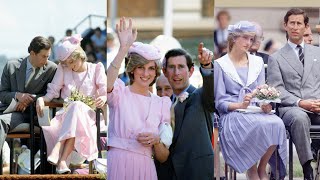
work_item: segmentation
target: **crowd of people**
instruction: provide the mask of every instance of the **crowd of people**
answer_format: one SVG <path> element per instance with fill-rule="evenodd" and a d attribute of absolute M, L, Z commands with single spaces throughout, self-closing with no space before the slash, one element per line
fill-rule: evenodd
<path fill-rule="evenodd" d="M 318 79 L 318 58 L 320 58 L 320 51 L 319 47 L 312 45 L 312 34 L 309 23 L 309 18 L 304 10 L 297 8 L 293 8 L 287 11 L 283 19 L 283 25 L 286 32 L 287 43 L 281 48 L 269 54 L 259 52 L 261 42 L 264 38 L 262 28 L 257 22 L 241 21 L 233 25 L 224 25 L 227 23 L 219 23 L 221 28 L 216 32 L 217 36 L 223 32 L 227 31 L 227 36 L 222 36 L 215 41 L 216 44 L 225 37 L 225 50 L 220 52 L 216 51 L 216 58 L 214 62 L 214 88 L 216 115 L 215 131 L 219 131 L 219 139 L 224 160 L 230 166 L 238 172 L 246 172 L 248 180 L 284 179 L 286 175 L 287 143 L 286 129 L 288 130 L 296 149 L 305 180 L 312 180 L 314 175 L 311 161 L 317 158 L 317 153 L 320 147 L 320 141 L 314 139 L 310 142 L 310 125 L 319 124 L 320 100 L 320 85 Z M 280 103 L 260 103 L 255 99 L 257 87 L 266 83 L 280 92 Z M 218 21 L 227 21 L 231 19 L 227 11 L 223 10 L 217 16 Z M 245 113 L 252 106 L 258 106 L 262 110 L 254 113 Z M 266 166 L 269 161 L 271 168 L 270 178 L 266 172 Z M 279 177 L 275 176 L 275 171 L 279 171 Z M 270 111 L 276 107 L 276 114 Z M 223 45 L 215 45 L 220 50 Z M 277 150 L 279 156 L 273 156 Z M 268 41 L 267 45 L 271 46 Z"/>
<path fill-rule="evenodd" d="M 85 52 L 88 59 L 87 61 L 93 63 L 97 63 L 101 62 L 102 64 L 106 66 L 106 55 L 108 51 L 109 51 L 107 47 L 111 37 L 109 36 L 107 40 L 107 36 L 106 29 L 102 29 L 99 27 L 95 27 L 97 28 L 91 29 L 87 32 L 89 33 L 83 38 L 87 38 L 86 40 L 81 43 L 81 46 Z M 49 60 L 54 62 L 58 64 L 59 60 L 57 56 L 58 52 L 57 51 L 57 46 L 61 43 L 60 41 L 56 43 L 55 44 L 55 39 L 53 36 L 49 36 L 48 38 L 53 46 L 52 46 L 50 55 Z M 73 30 L 68 28 L 65 32 L 65 37 L 69 37 L 73 35 Z M 107 20 L 104 21 L 105 27 L 107 27 Z"/>

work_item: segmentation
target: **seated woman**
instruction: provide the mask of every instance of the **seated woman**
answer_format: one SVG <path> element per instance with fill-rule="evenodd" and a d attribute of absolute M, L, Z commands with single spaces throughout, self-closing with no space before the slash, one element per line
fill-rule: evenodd
<path fill-rule="evenodd" d="M 90 161 L 96 159 L 98 156 L 97 141 L 96 114 L 93 108 L 81 101 L 70 101 L 66 107 L 57 112 L 55 117 L 51 121 L 50 126 L 42 126 L 47 146 L 48 155 L 48 162 L 57 166 L 56 171 L 61 174 L 64 173 L 70 173 L 66 160 L 74 149 L 83 157 Z M 80 46 L 81 36 L 77 34 L 75 35 L 64 39 L 62 43 L 57 46 L 57 55 L 60 61 L 55 75 L 51 83 L 48 84 L 47 93 L 46 95 L 37 99 L 36 109 L 39 116 L 43 115 L 44 102 L 48 102 L 55 98 L 61 98 L 66 99 L 70 96 L 72 91 L 80 92 L 82 95 L 94 98 L 93 102 L 97 108 L 103 107 L 106 101 L 106 78 L 104 66 L 100 63 L 94 64 L 86 62 L 87 58 L 85 52 Z"/>
<path fill-rule="evenodd" d="M 283 178 L 286 174 L 285 170 L 286 158 L 286 132 L 285 127 L 281 119 L 275 115 L 270 113 L 273 107 L 269 104 L 261 105 L 262 113 L 242 113 L 235 110 L 240 109 L 245 109 L 250 105 L 252 106 L 256 104 L 251 101 L 254 96 L 252 92 L 257 86 L 265 83 L 264 66 L 263 61 L 260 57 L 249 54 L 248 51 L 255 37 L 255 28 L 253 24 L 247 21 L 241 21 L 234 25 L 230 25 L 228 29 L 229 33 L 228 38 L 228 53 L 214 62 L 214 82 L 215 104 L 220 116 L 219 120 L 221 124 L 220 140 L 223 156 L 227 164 L 238 172 L 242 172 L 247 171 L 247 178 L 255 180 L 261 179 L 267 180 L 266 166 L 274 151 L 278 148 L 281 160 L 280 167 L 280 176 Z"/>
<path fill-rule="evenodd" d="M 110 117 L 108 133 L 108 145 L 109 149 L 107 158 L 108 180 L 138 180 L 142 179 L 151 180 L 157 180 L 157 174 L 153 157 L 163 163 L 167 160 L 169 153 L 168 149 L 171 143 L 172 137 L 172 130 L 170 126 L 170 110 L 171 102 L 168 97 L 160 97 L 151 93 L 148 87 L 153 85 L 156 79 L 160 75 L 161 65 L 160 61 L 161 55 L 160 50 L 151 45 L 138 42 L 134 42 L 136 38 L 137 32 L 132 30 L 132 22 L 130 18 L 128 26 L 124 18 L 120 18 L 120 24 L 117 24 L 117 31 L 120 42 L 120 48 L 117 55 L 110 65 L 107 71 L 108 77 L 107 87 L 108 95 L 109 117 Z M 117 78 L 120 66 L 124 58 L 128 59 L 128 64 L 126 70 L 130 79 L 130 85 L 125 86 L 124 82 Z M 163 129 L 171 131 L 168 135 L 165 141 L 160 134 L 167 131 L 162 131 L 161 127 L 168 127 Z"/>

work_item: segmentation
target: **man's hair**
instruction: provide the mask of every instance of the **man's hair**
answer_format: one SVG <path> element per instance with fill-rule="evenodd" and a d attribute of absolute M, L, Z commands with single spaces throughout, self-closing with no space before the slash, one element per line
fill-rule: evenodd
<path fill-rule="evenodd" d="M 226 10 L 222 10 L 218 12 L 216 18 L 217 20 L 221 19 L 219 18 L 224 15 L 228 17 L 229 21 L 231 18 L 231 17 L 228 11 Z"/>
<path fill-rule="evenodd" d="M 51 42 L 47 38 L 40 36 L 38 36 L 34 38 L 33 39 L 30 44 L 28 48 L 28 52 L 29 54 L 32 50 L 35 54 L 38 54 L 41 50 L 46 49 L 44 50 L 49 50 L 51 47 Z"/>
<path fill-rule="evenodd" d="M 284 21 L 286 25 L 287 24 L 289 19 L 289 16 L 294 15 L 303 15 L 304 19 L 304 22 L 306 26 L 309 22 L 309 18 L 304 10 L 303 10 L 299 8 L 293 8 L 289 10 L 284 17 Z"/>
<path fill-rule="evenodd" d="M 183 56 L 186 58 L 186 62 L 189 70 L 194 66 L 194 64 L 192 60 L 191 56 L 188 52 L 183 49 L 179 48 L 175 49 L 172 49 L 168 51 L 165 55 L 165 58 L 163 60 L 163 68 L 166 69 L 167 67 L 167 63 L 168 59 L 172 57 Z"/>

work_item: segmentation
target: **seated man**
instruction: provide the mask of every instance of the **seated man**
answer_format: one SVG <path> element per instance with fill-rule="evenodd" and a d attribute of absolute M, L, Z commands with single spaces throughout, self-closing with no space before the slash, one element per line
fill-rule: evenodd
<path fill-rule="evenodd" d="M 3 114 L 1 111 L 0 120 L 0 147 L 2 147 L 6 138 L 8 132 L 14 129 L 21 124 L 30 122 L 28 106 L 34 101 L 35 96 L 37 96 L 45 94 L 47 85 L 52 79 L 56 70 L 56 65 L 53 61 L 48 61 L 51 51 L 51 44 L 48 39 L 37 35 L 31 42 L 28 48 L 29 56 L 16 60 L 8 61 L 5 66 L 1 77 L 0 92 L 0 101 L 5 104 L 9 105 L 13 98 L 18 102 L 14 112 Z"/>

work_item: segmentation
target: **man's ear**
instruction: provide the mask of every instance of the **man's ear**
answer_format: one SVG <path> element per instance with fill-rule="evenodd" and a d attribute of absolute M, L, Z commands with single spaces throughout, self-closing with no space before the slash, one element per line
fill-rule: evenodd
<path fill-rule="evenodd" d="M 36 54 L 34 51 L 30 51 L 30 55 L 33 56 L 37 55 Z"/>
<path fill-rule="evenodd" d="M 286 29 L 287 25 L 288 24 L 284 22 L 283 24 L 283 28 Z"/>
<path fill-rule="evenodd" d="M 189 79 L 191 77 L 194 71 L 194 66 L 192 66 L 189 71 Z"/>
<path fill-rule="evenodd" d="M 305 25 L 305 30 L 309 28 L 311 26 L 308 24 Z"/>
<path fill-rule="evenodd" d="M 167 72 L 165 68 L 162 68 L 162 71 L 166 78 L 167 77 L 168 79 L 167 74 L 166 72 Z"/>

